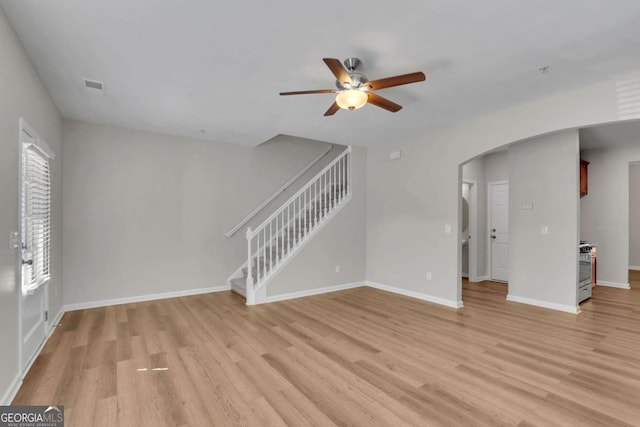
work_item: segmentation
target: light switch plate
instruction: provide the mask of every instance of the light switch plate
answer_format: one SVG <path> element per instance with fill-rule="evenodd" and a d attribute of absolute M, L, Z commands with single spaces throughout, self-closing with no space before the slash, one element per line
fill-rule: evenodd
<path fill-rule="evenodd" d="M 531 202 L 524 202 L 526 203 L 522 203 L 522 209 L 525 210 L 532 210 L 533 208 L 533 203 Z"/>
<path fill-rule="evenodd" d="M 450 224 L 446 224 L 445 227 L 445 233 L 447 234 L 451 234 L 451 226 Z"/>
<path fill-rule="evenodd" d="M 13 249 L 18 249 L 19 247 L 19 239 L 18 232 L 16 231 L 12 232 L 10 232 L 10 248 Z"/>
<path fill-rule="evenodd" d="M 389 158 L 391 160 L 397 160 L 401 158 L 401 151 L 399 150 L 391 152 L 390 151 Z"/>

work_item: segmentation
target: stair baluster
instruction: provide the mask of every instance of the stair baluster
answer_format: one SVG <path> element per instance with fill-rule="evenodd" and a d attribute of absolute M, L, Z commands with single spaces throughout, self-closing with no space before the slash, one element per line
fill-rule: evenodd
<path fill-rule="evenodd" d="M 247 243 L 247 264 L 242 267 L 229 279 L 233 289 L 245 295 L 249 306 L 266 300 L 266 285 L 288 262 L 351 198 L 351 146 L 344 151 L 304 186 L 259 226 L 254 229 L 248 228 L 246 233 Z M 244 277 L 233 277 L 240 273 Z"/>

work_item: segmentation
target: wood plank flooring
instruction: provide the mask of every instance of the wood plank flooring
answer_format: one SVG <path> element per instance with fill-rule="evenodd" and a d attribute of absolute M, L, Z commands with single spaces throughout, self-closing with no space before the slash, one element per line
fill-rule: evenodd
<path fill-rule="evenodd" d="M 582 305 L 582 314 L 571 315 L 505 301 L 506 285 L 490 282 L 463 285 L 465 308 L 456 310 L 368 288 L 362 288 L 248 308 L 241 297 L 228 292 L 68 312 L 32 367 L 13 404 L 64 404 L 68 426 L 404 426 L 621 426 L 640 425 L 640 272 L 631 272 L 632 290 L 595 287 L 593 298 Z"/>

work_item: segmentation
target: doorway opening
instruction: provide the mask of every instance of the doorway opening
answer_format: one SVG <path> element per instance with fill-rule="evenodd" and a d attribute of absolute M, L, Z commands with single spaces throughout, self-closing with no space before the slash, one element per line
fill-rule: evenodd
<path fill-rule="evenodd" d="M 460 299 L 464 300 L 464 292 L 479 292 L 504 293 L 505 299 L 508 292 L 506 284 L 508 280 L 508 205 L 508 164 L 509 154 L 506 148 L 473 159 L 460 166 L 459 193 L 460 191 L 459 214 L 460 221 L 459 228 L 460 243 L 459 258 L 460 281 L 459 290 Z"/>

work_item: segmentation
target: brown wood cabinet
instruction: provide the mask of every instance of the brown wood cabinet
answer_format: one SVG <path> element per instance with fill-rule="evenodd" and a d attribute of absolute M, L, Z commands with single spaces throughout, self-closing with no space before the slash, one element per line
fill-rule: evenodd
<path fill-rule="evenodd" d="M 580 196 L 584 196 L 588 194 L 588 168 L 589 162 L 585 160 L 581 159 L 580 160 Z"/>

